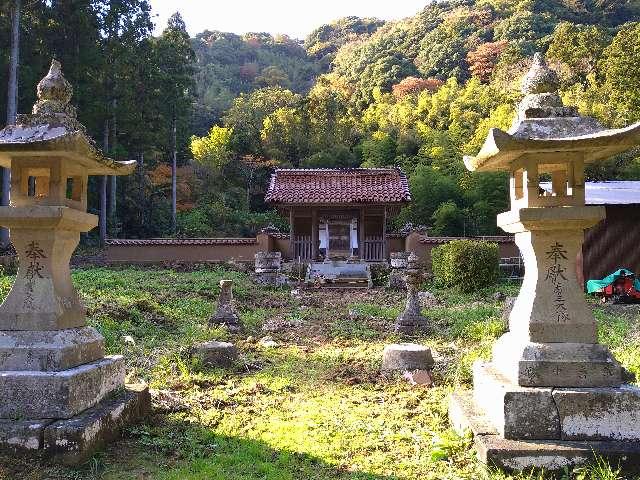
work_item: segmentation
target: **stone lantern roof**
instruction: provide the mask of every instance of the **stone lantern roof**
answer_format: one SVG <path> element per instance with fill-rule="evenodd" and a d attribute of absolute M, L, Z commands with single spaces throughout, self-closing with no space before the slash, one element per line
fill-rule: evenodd
<path fill-rule="evenodd" d="M 87 135 L 85 127 L 77 121 L 75 108 L 69 104 L 73 91 L 72 87 L 62 74 L 61 64 L 53 59 L 49 72 L 40 82 L 37 87 L 37 102 L 33 107 L 32 114 L 18 115 L 16 125 L 9 125 L 0 131 L 0 166 L 10 168 L 12 158 L 23 156 L 28 157 L 38 156 L 59 157 L 74 161 L 86 168 L 88 175 L 126 175 L 133 172 L 136 162 L 132 161 L 119 162 L 104 156 L 93 140 Z"/>
<path fill-rule="evenodd" d="M 589 163 L 608 158 L 640 144 L 640 122 L 622 129 L 605 129 L 595 118 L 579 116 L 576 107 L 565 107 L 558 93 L 559 81 L 555 72 L 549 68 L 541 54 L 536 53 L 530 70 L 522 81 L 522 91 L 525 95 L 518 108 L 518 115 L 508 133 L 497 128 L 491 129 L 485 142 L 477 156 L 464 158 L 465 166 L 472 171 L 495 171 L 512 169 L 512 164 L 526 153 L 581 152 L 584 156 L 584 162 Z"/>

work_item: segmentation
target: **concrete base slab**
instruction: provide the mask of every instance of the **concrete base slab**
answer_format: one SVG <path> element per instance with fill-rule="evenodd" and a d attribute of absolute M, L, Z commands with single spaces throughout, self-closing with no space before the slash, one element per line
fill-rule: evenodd
<path fill-rule="evenodd" d="M 0 331 L 0 371 L 61 371 L 98 360 L 104 357 L 104 338 L 92 326 L 73 329 L 48 331 Z"/>
<path fill-rule="evenodd" d="M 69 418 L 93 406 L 110 393 L 124 384 L 125 374 L 124 360 L 122 356 L 110 356 L 94 362 L 58 372 L 26 371 L 0 371 L 0 390 L 2 397 L 0 404 L 0 418 L 8 419 L 33 418 Z"/>
<path fill-rule="evenodd" d="M 474 403 L 472 392 L 461 390 L 452 395 L 449 406 L 449 419 L 454 430 L 461 435 L 471 432 L 474 436 L 478 459 L 484 463 L 512 471 L 520 471 L 534 469 L 543 469 L 547 471 L 555 471 L 582 465 L 594 459 L 595 455 L 608 459 L 612 465 L 620 465 L 627 470 L 640 469 L 640 441 L 579 441 L 555 440 L 524 440 L 506 439 L 498 434 L 486 414 Z"/>
<path fill-rule="evenodd" d="M 151 399 L 147 385 L 127 385 L 125 389 L 114 396 L 104 400 L 95 406 L 70 419 L 58 421 L 44 428 L 44 451 L 47 456 L 52 456 L 56 462 L 72 465 L 82 463 L 106 443 L 115 439 L 121 434 L 123 428 L 138 421 L 148 415 L 151 410 Z"/>
<path fill-rule="evenodd" d="M 475 436 L 482 435 L 496 435 L 499 433 L 486 416 L 478 411 L 474 404 L 472 392 L 468 390 L 460 390 L 453 393 L 450 397 L 448 409 L 449 422 L 458 435 L 463 436 L 470 432 Z"/>
<path fill-rule="evenodd" d="M 607 459 L 613 467 L 619 465 L 626 471 L 637 471 L 640 466 L 640 443 L 635 442 L 602 441 L 582 442 L 543 440 L 508 440 L 496 435 L 480 435 L 475 438 L 475 444 L 479 460 L 487 464 L 512 471 L 519 471 L 535 469 L 551 472 L 583 465 L 592 460 L 597 456 Z"/>
<path fill-rule="evenodd" d="M 474 366 L 474 382 L 473 399 L 475 404 L 495 427 L 502 438 L 518 440 L 526 439 L 545 440 L 549 439 L 587 441 L 608 440 L 640 441 L 640 387 L 625 385 L 616 387 L 568 388 L 535 388 L 518 386 L 501 375 L 495 368 L 493 363 L 478 362 Z"/>

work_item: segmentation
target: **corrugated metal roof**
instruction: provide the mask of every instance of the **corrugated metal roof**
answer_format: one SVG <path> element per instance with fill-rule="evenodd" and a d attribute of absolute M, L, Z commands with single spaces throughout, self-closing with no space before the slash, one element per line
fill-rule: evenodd
<path fill-rule="evenodd" d="M 585 201 L 587 205 L 623 205 L 640 204 L 640 181 L 606 181 L 602 182 L 586 182 L 585 187 Z M 551 191 L 551 182 L 544 182 L 539 185 L 547 191 Z"/>

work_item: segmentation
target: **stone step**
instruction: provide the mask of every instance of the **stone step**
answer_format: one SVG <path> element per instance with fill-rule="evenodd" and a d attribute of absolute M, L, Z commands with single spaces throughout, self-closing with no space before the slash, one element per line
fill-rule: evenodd
<path fill-rule="evenodd" d="M 127 385 L 126 388 L 104 399 L 100 403 L 69 419 L 63 420 L 0 420 L 0 450 L 9 453 L 44 455 L 59 463 L 74 464 L 82 463 L 106 443 L 116 438 L 125 426 L 132 424 L 149 414 L 152 405 L 147 385 Z"/>
<path fill-rule="evenodd" d="M 124 385 L 125 375 L 125 364 L 122 356 L 110 356 L 94 362 L 58 372 L 26 371 L 0 371 L 0 390 L 2 397 L 0 404 L 0 418 L 7 419 L 29 418 L 42 419 L 58 419 L 69 418 L 93 406 L 110 393 Z"/>
<path fill-rule="evenodd" d="M 72 329 L 45 331 L 0 331 L 0 371 L 62 371 L 98 360 L 104 357 L 104 338 L 92 326 Z"/>
<path fill-rule="evenodd" d="M 553 440 L 508 440 L 496 435 L 480 435 L 475 437 L 475 442 L 478 458 L 481 462 L 511 471 L 523 471 L 532 469 L 543 470 L 547 472 L 562 471 L 565 467 L 570 468 L 583 465 L 593 460 L 597 457 L 607 459 L 611 465 L 621 467 L 627 472 L 638 472 L 640 465 L 640 442 L 604 441 L 594 441 L 584 442 Z"/>

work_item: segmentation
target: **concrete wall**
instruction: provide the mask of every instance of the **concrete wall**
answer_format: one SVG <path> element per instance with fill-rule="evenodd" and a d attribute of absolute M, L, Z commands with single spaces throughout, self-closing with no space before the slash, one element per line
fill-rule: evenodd
<path fill-rule="evenodd" d="M 107 241 L 106 250 L 106 262 L 117 264 L 145 264 L 210 262 L 217 263 L 230 261 L 253 262 L 255 253 L 262 251 L 269 251 L 281 252 L 284 259 L 289 259 L 289 236 L 282 234 L 260 234 L 255 238 L 182 239 L 121 240 L 117 239 Z M 388 237 L 387 252 L 406 251 L 413 251 L 422 259 L 426 267 L 430 270 L 431 264 L 431 250 L 437 246 L 459 238 L 452 237 L 427 237 L 415 232 L 406 237 L 392 235 Z M 520 255 L 511 237 L 491 237 L 486 240 L 498 242 L 501 257 L 515 257 Z"/>
<path fill-rule="evenodd" d="M 205 262 L 218 263 L 230 261 L 253 262 L 255 254 L 260 251 L 271 251 L 274 247 L 274 239 L 268 235 L 261 234 L 254 238 L 230 239 L 162 239 L 140 240 L 108 240 L 106 247 L 106 262 L 117 264 L 151 264 L 174 263 L 192 263 Z"/>

